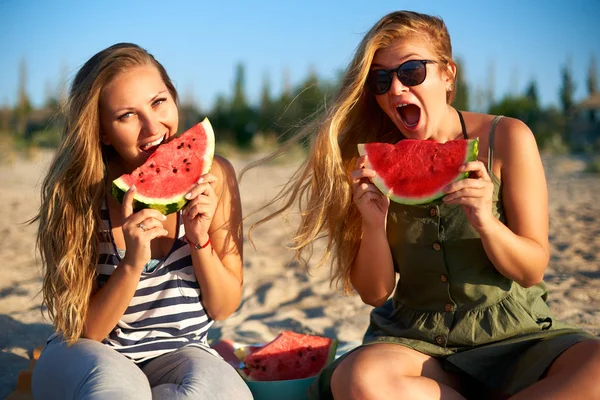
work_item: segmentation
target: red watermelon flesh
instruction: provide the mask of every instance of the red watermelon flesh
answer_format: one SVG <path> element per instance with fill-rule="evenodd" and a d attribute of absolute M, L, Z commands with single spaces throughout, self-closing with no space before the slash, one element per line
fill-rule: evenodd
<path fill-rule="evenodd" d="M 289 331 L 282 331 L 275 339 L 259 349 L 246 356 L 241 374 L 246 380 L 263 381 L 275 381 L 299 379 L 315 376 L 334 359 L 337 347 L 337 340 L 319 336 L 302 334 Z"/>
<path fill-rule="evenodd" d="M 188 201 L 184 197 L 197 182 L 201 176 L 210 171 L 214 155 L 215 141 L 214 134 L 210 121 L 206 118 L 201 122 L 167 143 L 161 144 L 145 163 L 136 169 L 130 174 L 126 174 L 113 181 L 111 192 L 114 197 L 121 202 L 126 192 L 133 185 L 137 186 L 134 198 L 134 210 L 139 210 L 145 208 L 154 208 L 166 215 L 180 210 Z"/>
<path fill-rule="evenodd" d="M 373 169 L 377 175 L 372 181 L 381 191 L 393 201 L 398 203 L 412 205 L 429 203 L 445 195 L 443 189 L 446 185 L 467 177 L 468 173 L 459 171 L 458 168 L 467 162 L 476 160 L 478 153 L 478 139 L 460 139 L 441 143 L 429 140 L 404 139 L 395 144 L 381 143 L 374 143 L 358 144 L 359 155 L 367 155 L 367 168 Z"/>

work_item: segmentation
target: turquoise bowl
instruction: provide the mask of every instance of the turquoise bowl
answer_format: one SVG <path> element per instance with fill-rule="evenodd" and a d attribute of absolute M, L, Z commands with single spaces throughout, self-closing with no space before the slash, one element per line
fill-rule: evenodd
<path fill-rule="evenodd" d="M 290 380 L 274 381 L 246 381 L 249 388 L 252 393 L 255 400 L 306 400 L 308 396 L 306 392 L 308 388 L 316 378 L 315 376 L 307 378 Z"/>

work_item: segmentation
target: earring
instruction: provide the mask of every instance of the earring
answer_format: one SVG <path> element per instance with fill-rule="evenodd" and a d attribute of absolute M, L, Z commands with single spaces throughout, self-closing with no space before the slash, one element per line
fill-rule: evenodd
<path fill-rule="evenodd" d="M 453 83 L 452 85 L 451 83 L 448 87 L 447 91 L 449 92 L 453 91 L 454 87 Z"/>

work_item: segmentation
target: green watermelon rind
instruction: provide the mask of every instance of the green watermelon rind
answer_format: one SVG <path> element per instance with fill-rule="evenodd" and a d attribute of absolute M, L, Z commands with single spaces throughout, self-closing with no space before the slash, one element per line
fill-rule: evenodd
<path fill-rule="evenodd" d="M 293 379 L 272 381 L 258 380 L 254 379 L 248 375 L 244 372 L 243 368 L 235 368 L 239 374 L 245 381 L 258 382 L 276 382 L 293 381 L 297 381 L 312 378 L 317 375 L 309 377 Z M 329 354 L 328 353 L 327 359 L 325 363 L 319 372 L 328 366 L 335 360 L 338 344 L 339 343 L 337 339 L 331 339 Z"/>
<path fill-rule="evenodd" d="M 410 197 L 395 195 L 387 186 L 381 177 L 377 176 L 371 179 L 371 180 L 380 191 L 392 201 L 400 204 L 411 205 L 420 205 L 430 203 L 442 197 L 446 194 L 444 190 L 440 190 L 432 194 L 421 197 Z M 468 140 L 467 149 L 464 163 L 477 160 L 479 145 L 479 138 Z M 449 184 L 459 181 L 468 177 L 470 172 L 461 172 L 453 179 L 446 183 Z M 358 144 L 358 151 L 360 156 L 366 155 L 365 145 L 363 144 Z M 372 167 L 367 157 L 366 163 L 366 167 L 371 169 Z"/>
<path fill-rule="evenodd" d="M 132 202 L 133 208 L 136 211 L 149 208 L 157 210 L 163 214 L 166 215 L 179 211 L 186 205 L 188 201 L 185 197 L 187 191 L 179 195 L 169 198 L 155 199 L 136 193 Z M 207 117 L 200 123 L 205 131 L 207 141 L 205 155 L 203 159 L 203 169 L 201 175 L 209 173 L 214 159 L 215 141 L 214 131 Z M 111 190 L 111 195 L 117 199 L 121 204 L 125 194 L 131 186 L 120 177 L 112 181 Z"/>

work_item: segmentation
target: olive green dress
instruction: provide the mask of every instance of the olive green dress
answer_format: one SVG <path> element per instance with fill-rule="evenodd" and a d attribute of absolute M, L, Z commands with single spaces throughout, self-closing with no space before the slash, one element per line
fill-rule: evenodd
<path fill-rule="evenodd" d="M 446 205 L 441 200 L 425 205 L 412 207 L 391 202 L 388 214 L 387 234 L 394 261 L 394 267 L 400 276 L 393 298 L 371 312 L 370 325 L 364 337 L 364 345 L 375 343 L 396 343 L 440 359 L 445 370 L 461 374 L 479 388 L 513 394 L 539 380 L 556 357 L 569 347 L 580 341 L 597 337 L 553 319 L 546 302 L 547 291 L 544 282 L 527 289 L 500 274 L 487 257 L 478 233 L 470 224 L 459 205 Z M 321 373 L 309 390 L 309 399 L 332 399 L 329 383 L 333 371 L 342 357 Z M 505 224 L 499 179 L 490 172 L 494 184 L 493 214 Z M 492 172 L 494 128 L 499 118 L 491 125 L 488 170 Z M 470 397 L 478 399 L 477 392 Z"/>

